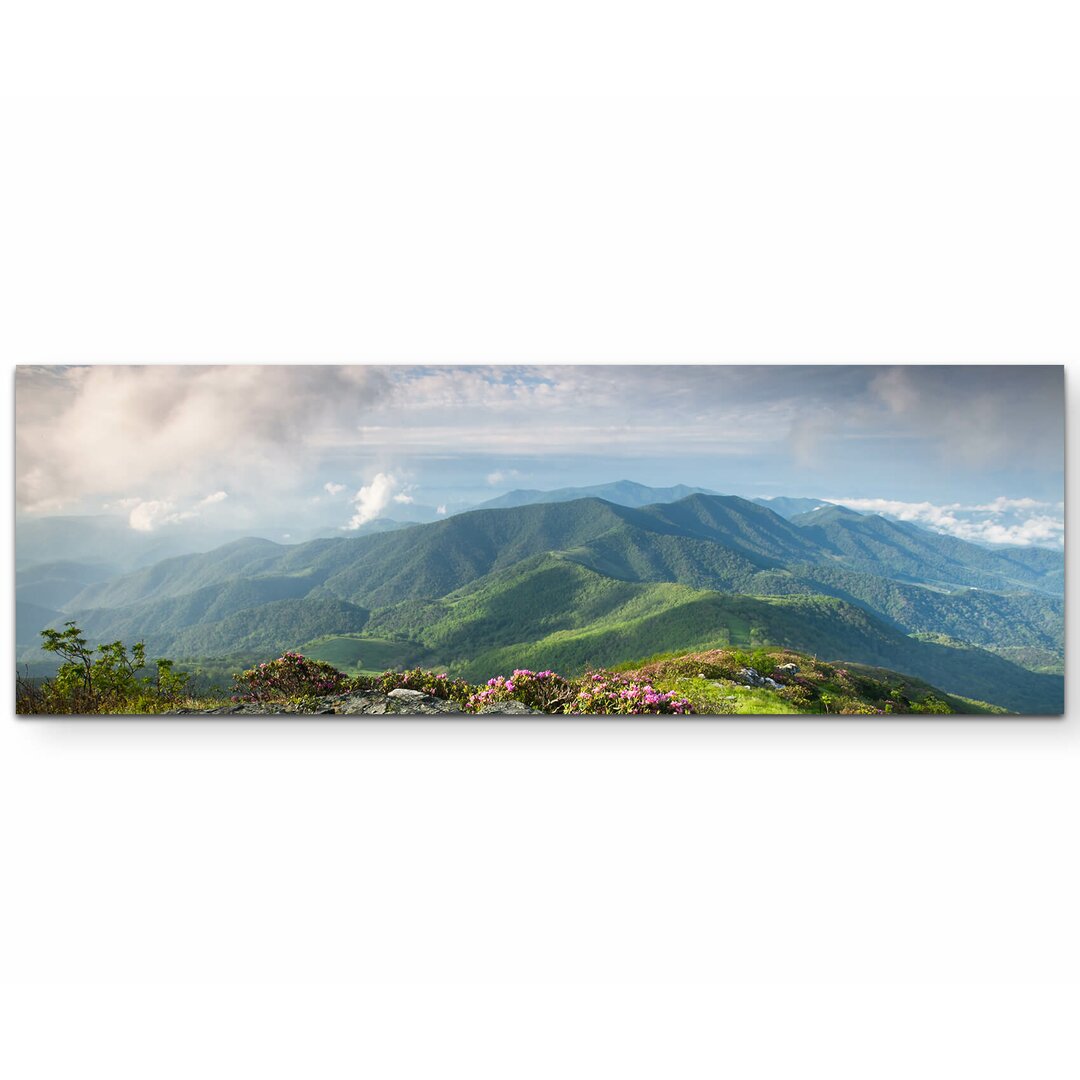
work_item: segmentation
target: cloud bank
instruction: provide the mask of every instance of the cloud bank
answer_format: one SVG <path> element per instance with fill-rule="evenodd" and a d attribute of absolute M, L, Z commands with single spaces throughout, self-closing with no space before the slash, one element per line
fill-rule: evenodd
<path fill-rule="evenodd" d="M 965 540 L 989 544 L 1027 546 L 1034 545 L 1060 547 L 1064 544 L 1063 504 L 1042 502 L 1028 498 L 1013 499 L 1001 497 L 984 504 L 953 504 L 939 505 L 928 502 L 908 502 L 878 498 L 841 498 L 828 500 L 861 512 L 874 513 L 921 525 L 938 532 Z"/>
<path fill-rule="evenodd" d="M 16 374 L 16 500 L 19 513 L 123 513 L 138 531 L 173 525 L 199 515 L 246 528 L 303 518 L 311 527 L 342 526 L 329 512 L 348 503 L 351 529 L 395 509 L 417 521 L 424 507 L 458 507 L 482 501 L 500 488 L 523 485 L 550 488 L 630 479 L 657 485 L 685 483 L 737 494 L 815 494 L 832 489 L 901 506 L 895 514 L 968 539 L 1015 543 L 1060 543 L 1061 514 L 1045 506 L 986 508 L 999 491 L 1043 501 L 1059 500 L 1063 484 L 1063 379 L 1061 367 L 675 366 L 331 367 L 303 366 L 18 368 Z"/>
<path fill-rule="evenodd" d="M 60 510 L 88 496 L 136 498 L 146 502 L 185 502 L 208 490 L 270 491 L 303 482 L 313 461 L 312 432 L 347 431 L 385 396 L 390 385 L 384 369 L 359 367 L 271 366 L 98 366 L 71 368 L 18 368 L 16 375 L 16 500 L 20 510 Z"/>

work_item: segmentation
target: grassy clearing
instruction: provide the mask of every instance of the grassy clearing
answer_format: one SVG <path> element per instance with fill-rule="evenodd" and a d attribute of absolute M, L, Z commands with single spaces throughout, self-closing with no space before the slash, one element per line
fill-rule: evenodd
<path fill-rule="evenodd" d="M 657 679 L 654 683 L 658 689 L 674 692 L 690 701 L 694 713 L 701 715 L 727 715 L 731 714 L 754 715 L 805 713 L 813 710 L 798 708 L 775 692 L 764 688 L 754 688 L 723 680 L 714 680 L 683 676 Z"/>
<path fill-rule="evenodd" d="M 355 635 L 340 635 L 318 638 L 297 650 L 309 658 L 324 661 L 343 671 L 353 674 L 377 674 L 390 669 L 404 669 L 419 664 L 431 665 L 435 663 L 426 649 L 412 642 Z"/>

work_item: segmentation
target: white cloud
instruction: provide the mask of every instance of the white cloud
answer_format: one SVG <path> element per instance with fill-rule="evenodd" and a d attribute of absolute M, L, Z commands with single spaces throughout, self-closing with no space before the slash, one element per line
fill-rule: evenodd
<path fill-rule="evenodd" d="M 102 365 L 70 368 L 17 368 L 16 378 L 17 505 L 23 510 L 57 509 L 88 497 L 117 498 L 134 489 L 162 493 L 159 498 L 191 501 L 207 491 L 278 491 L 300 483 L 314 466 L 316 438 L 354 430 L 358 419 L 384 399 L 391 385 L 386 369 L 367 367 Z"/>
<path fill-rule="evenodd" d="M 164 525 L 174 524 L 199 516 L 196 510 L 177 511 L 174 504 L 168 500 L 145 500 L 137 503 L 131 510 L 129 516 L 129 524 L 132 529 L 143 532 L 153 531 Z"/>
<path fill-rule="evenodd" d="M 854 510 L 878 514 L 921 525 L 942 533 L 975 542 L 1025 546 L 1036 545 L 1061 547 L 1064 542 L 1064 522 L 1061 516 L 1062 504 L 1023 498 L 1016 499 L 1003 496 L 983 504 L 909 502 L 879 498 L 839 498 L 830 500 Z"/>
<path fill-rule="evenodd" d="M 445 515 L 447 512 L 447 508 L 445 504 L 440 504 L 436 509 L 436 513 L 439 515 Z"/>
<path fill-rule="evenodd" d="M 415 501 L 412 495 L 403 492 L 393 495 L 393 502 L 400 504 L 411 504 Z"/>
<path fill-rule="evenodd" d="M 110 501 L 102 504 L 102 508 L 106 511 L 118 511 L 128 512 L 139 504 L 142 500 L 137 497 L 127 497 Z"/>
<path fill-rule="evenodd" d="M 223 489 L 205 496 L 189 509 L 178 509 L 174 501 L 166 498 L 152 499 L 143 499 L 136 497 L 127 497 L 104 505 L 106 510 L 123 510 L 128 512 L 128 522 L 130 527 L 136 531 L 149 532 L 165 526 L 174 524 L 200 517 L 202 509 L 224 502 L 229 496 Z"/>
<path fill-rule="evenodd" d="M 356 529 L 379 517 L 391 502 L 398 486 L 398 481 L 392 474 L 378 473 L 369 484 L 362 486 L 352 499 L 356 511 L 344 528 L 348 529 Z"/>
<path fill-rule="evenodd" d="M 676 479 L 724 488 L 704 470 L 783 478 L 792 466 L 816 468 L 848 490 L 872 490 L 884 467 L 926 480 L 926 487 L 895 488 L 943 498 L 934 465 L 947 462 L 949 475 L 1003 469 L 999 490 L 1013 490 L 1015 470 L 1062 470 L 1061 369 L 1019 368 L 942 368 L 633 366 L 577 365 L 542 367 L 330 367 L 304 366 L 18 368 L 16 374 L 16 499 L 19 512 L 86 511 L 103 503 L 126 515 L 142 502 L 170 502 L 173 514 L 198 509 L 209 492 L 227 491 L 233 516 L 246 510 L 275 522 L 325 496 L 343 507 L 355 489 L 348 477 L 390 473 L 434 491 L 431 472 L 408 472 L 470 455 L 482 459 L 439 474 L 438 498 L 451 505 L 477 496 L 472 477 L 486 477 L 485 488 L 562 485 L 552 477 L 570 459 L 619 461 L 611 475 L 637 475 L 638 460 L 680 458 Z M 1053 511 L 1010 504 L 995 525 L 1013 530 L 1041 516 L 1061 517 Z M 952 512 L 961 524 L 943 528 L 970 528 L 979 511 Z M 413 488 L 402 483 L 388 497 L 406 505 Z M 147 498 L 122 505 L 131 492 L 147 493 Z M 522 463 L 547 459 L 553 470 Z M 347 483 L 318 480 L 340 474 Z M 993 516 L 997 499 L 980 512 Z"/>

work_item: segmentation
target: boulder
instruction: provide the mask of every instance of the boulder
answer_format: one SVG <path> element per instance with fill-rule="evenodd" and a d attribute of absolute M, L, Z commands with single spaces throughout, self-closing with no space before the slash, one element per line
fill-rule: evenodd
<path fill-rule="evenodd" d="M 384 694 L 380 693 L 352 694 L 338 699 L 334 706 L 334 712 L 343 715 L 419 715 L 462 714 L 462 710 L 456 703 L 414 690 L 399 688 Z"/>
<path fill-rule="evenodd" d="M 738 673 L 739 680 L 744 684 L 754 687 L 762 687 L 775 690 L 781 689 L 783 685 L 770 678 L 762 675 L 752 668 L 742 668 Z"/>
<path fill-rule="evenodd" d="M 463 710 L 455 703 L 413 690 L 399 688 L 384 694 L 379 692 L 342 694 L 318 699 L 314 707 L 301 710 L 283 708 L 267 704 L 238 702 L 207 710 L 179 709 L 165 715 L 239 716 L 268 715 L 321 716 L 326 715 L 431 715 L 452 714 L 463 715 Z"/>
<path fill-rule="evenodd" d="M 530 708 L 522 702 L 514 700 L 486 704 L 478 710 L 478 714 L 515 715 L 545 715 L 542 710 Z"/>

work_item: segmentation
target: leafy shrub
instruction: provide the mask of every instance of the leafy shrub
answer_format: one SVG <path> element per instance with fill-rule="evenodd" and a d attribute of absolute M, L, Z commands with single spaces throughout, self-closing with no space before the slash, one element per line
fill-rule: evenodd
<path fill-rule="evenodd" d="M 631 676 L 601 670 L 588 672 L 577 682 L 574 700 L 563 706 L 566 713 L 635 715 L 648 714 L 685 714 L 692 711 L 689 701 L 670 691 L 658 691 L 650 682 L 637 679 Z"/>
<path fill-rule="evenodd" d="M 845 702 L 837 711 L 843 715 L 882 715 L 884 711 L 867 703 L 853 701 Z"/>
<path fill-rule="evenodd" d="M 278 702 L 292 698 L 340 693 L 349 688 L 349 678 L 326 662 L 309 659 L 296 652 L 287 652 L 275 660 L 260 664 L 234 676 L 234 699 L 249 702 Z"/>
<path fill-rule="evenodd" d="M 815 698 L 814 690 L 804 681 L 800 681 L 797 677 L 777 692 L 779 696 L 796 708 L 804 709 L 809 708 L 813 705 Z"/>
<path fill-rule="evenodd" d="M 288 700 L 287 704 L 290 711 L 301 713 L 315 713 L 325 708 L 325 699 L 317 694 L 303 694 L 292 697 Z"/>
<path fill-rule="evenodd" d="M 99 645 L 93 651 L 75 622 L 68 621 L 64 630 L 49 629 L 41 631 L 43 650 L 60 656 L 63 661 L 54 677 L 35 685 L 19 680 L 16 708 L 19 713 L 74 714 L 157 712 L 179 701 L 184 695 L 188 674 L 174 671 L 172 660 L 156 659 L 154 674 L 141 674 L 147 667 L 144 644 L 140 642 L 132 646 L 130 656 L 125 645 L 120 641 Z"/>
<path fill-rule="evenodd" d="M 776 657 L 765 648 L 758 648 L 749 653 L 739 650 L 734 650 L 730 655 L 730 662 L 740 668 L 750 668 L 765 676 L 771 676 L 778 662 Z"/>
<path fill-rule="evenodd" d="M 547 712 L 562 712 L 566 706 L 576 699 L 574 684 L 551 671 L 534 672 L 528 669 L 515 669 L 511 677 L 500 676 L 488 680 L 487 684 L 469 695 L 465 703 L 467 711 L 477 711 L 487 705 L 510 700 L 516 700 L 530 707 Z"/>
<path fill-rule="evenodd" d="M 654 681 L 653 686 L 660 690 L 670 691 L 688 701 L 691 713 L 707 716 L 730 715 L 739 712 L 739 695 L 732 684 L 727 682 L 696 677 L 678 676 Z"/>
<path fill-rule="evenodd" d="M 542 711 L 569 714 L 684 714 L 692 711 L 689 701 L 675 693 L 658 690 L 649 682 L 608 671 L 589 671 L 580 679 L 568 680 L 551 671 L 534 672 L 527 669 L 516 669 L 510 677 L 500 676 L 493 678 L 469 695 L 465 703 L 465 710 L 475 712 L 487 705 L 504 701 L 515 700 Z"/>
<path fill-rule="evenodd" d="M 911 711 L 915 713 L 944 714 L 951 714 L 953 711 L 946 702 L 941 700 L 932 694 L 927 694 L 920 702 L 911 704 Z"/>
<path fill-rule="evenodd" d="M 446 700 L 450 700 L 464 706 L 473 690 L 471 684 L 460 678 L 452 678 L 446 673 L 435 673 L 418 667 L 404 671 L 389 670 L 378 676 L 356 676 L 350 683 L 350 689 L 359 691 L 388 693 L 395 689 L 407 689 L 419 691 Z"/>

